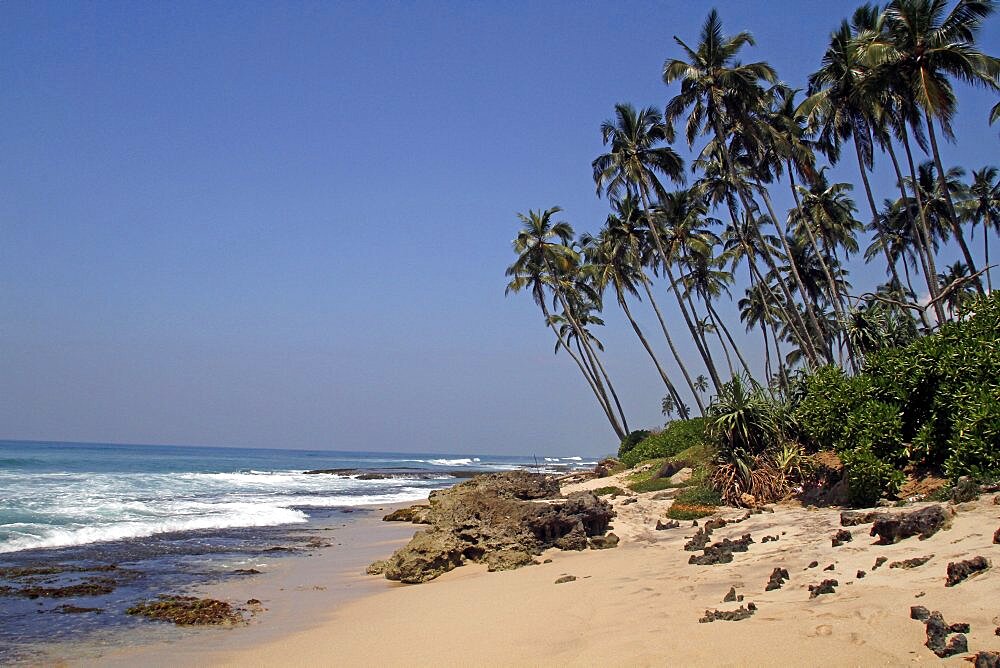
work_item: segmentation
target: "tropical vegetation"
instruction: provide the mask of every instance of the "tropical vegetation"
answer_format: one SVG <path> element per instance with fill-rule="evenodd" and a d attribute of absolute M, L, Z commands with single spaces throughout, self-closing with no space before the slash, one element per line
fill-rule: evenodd
<path fill-rule="evenodd" d="M 940 468 L 950 476 L 1000 474 L 1000 349 L 996 340 L 998 300 L 993 291 L 990 243 L 1000 231 L 1000 180 L 996 166 L 966 168 L 944 165 L 940 142 L 954 140 L 959 84 L 1000 92 L 1000 59 L 985 52 L 978 40 L 980 28 L 997 11 L 994 0 L 895 0 L 884 6 L 864 4 L 832 31 L 824 54 L 802 90 L 783 83 L 770 63 L 747 58 L 756 41 L 747 31 L 727 35 L 718 12 L 710 10 L 696 42 L 674 38 L 675 48 L 660 72 L 670 91 L 660 107 L 619 103 L 598 130 L 605 149 L 591 164 L 596 194 L 609 200 L 609 213 L 596 233 L 576 233 L 558 206 L 522 212 L 506 291 L 530 293 L 555 341 L 555 351 L 572 361 L 621 445 L 625 463 L 676 454 L 683 434 L 710 441 L 719 453 L 709 480 L 727 502 L 779 496 L 800 483 L 808 471 L 807 452 L 822 448 L 841 454 L 855 503 L 869 503 L 898 488 L 905 465 Z M 662 411 L 672 421 L 663 432 L 633 432 L 597 332 L 606 309 L 617 309 L 663 385 Z M 847 266 L 853 255 L 884 270 L 885 281 L 866 290 L 853 286 Z M 855 168 L 861 184 L 831 182 L 830 169 L 843 161 Z M 870 177 L 877 171 L 892 175 L 893 190 L 877 194 Z M 984 126 L 1000 118 L 1000 103 L 978 113 Z M 739 326 L 757 341 L 758 349 L 737 342 Z M 688 165 L 677 149 L 684 145 L 693 153 Z M 780 211 L 775 200 L 793 203 Z"/>

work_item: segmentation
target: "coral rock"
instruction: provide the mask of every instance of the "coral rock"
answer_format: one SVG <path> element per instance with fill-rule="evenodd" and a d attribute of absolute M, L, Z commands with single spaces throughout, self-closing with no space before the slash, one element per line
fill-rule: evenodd
<path fill-rule="evenodd" d="M 972 576 L 987 570 L 990 566 L 990 562 L 985 558 L 981 556 L 977 556 L 971 559 L 958 562 L 949 563 L 947 566 L 947 578 L 945 586 L 949 587 L 954 586 Z"/>

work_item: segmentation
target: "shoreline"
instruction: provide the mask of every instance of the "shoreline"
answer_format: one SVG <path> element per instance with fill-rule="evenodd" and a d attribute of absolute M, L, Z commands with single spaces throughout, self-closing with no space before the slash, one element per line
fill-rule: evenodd
<path fill-rule="evenodd" d="M 690 565 L 683 544 L 696 530 L 686 521 L 677 529 L 658 531 L 652 528 L 668 504 L 647 494 L 615 499 L 614 531 L 623 539 L 617 549 L 570 552 L 549 549 L 538 559 L 552 562 L 490 574 L 482 564 L 467 564 L 422 585 L 403 585 L 363 574 L 368 561 L 385 558 L 422 526 L 382 522 L 380 512 L 358 520 L 356 542 L 348 544 L 349 532 L 317 558 L 288 564 L 287 571 L 274 576 L 271 602 L 258 595 L 269 610 L 247 629 L 210 629 L 182 641 L 110 652 L 92 661 L 69 659 L 71 665 L 268 665 L 311 664 L 451 666 L 480 665 L 732 665 L 815 664 L 820 656 L 822 665 L 895 665 L 941 662 L 925 646 L 925 624 L 910 619 L 911 605 L 940 610 L 948 623 L 969 622 L 969 653 L 1000 650 L 1000 639 L 993 631 L 1000 623 L 1000 578 L 993 568 L 952 588 L 944 587 L 945 565 L 980 554 L 996 562 L 998 547 L 992 543 L 1000 512 L 990 493 L 977 502 L 956 506 L 952 526 L 923 541 L 913 537 L 891 545 L 878 545 L 868 535 L 870 524 L 848 527 L 854 540 L 836 548 L 829 539 L 840 529 L 840 509 L 781 506 L 717 530 L 713 541 L 751 533 L 755 542 L 730 563 L 711 566 Z M 758 607 L 755 615 L 740 622 L 698 623 L 708 609 L 732 610 L 739 604 L 722 602 L 730 586 Z M 769 576 L 776 567 L 786 568 L 791 577 L 780 590 L 764 591 Z M 809 588 L 826 579 L 837 579 L 835 592 L 810 598 Z M 934 555 L 918 567 L 890 567 L 892 562 Z M 287 584 L 306 587 L 325 581 L 326 591 L 292 590 Z M 731 520 L 744 514 L 737 509 L 721 509 L 719 515 Z M 878 557 L 886 557 L 890 565 L 872 570 Z M 943 661 L 964 666 L 963 654 Z M 563 575 L 575 575 L 576 581 L 554 584 Z M 254 583 L 242 592 L 264 590 Z"/>

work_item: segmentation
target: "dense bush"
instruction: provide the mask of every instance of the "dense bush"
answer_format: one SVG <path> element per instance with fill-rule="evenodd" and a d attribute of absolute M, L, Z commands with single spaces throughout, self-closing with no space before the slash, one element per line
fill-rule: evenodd
<path fill-rule="evenodd" d="M 1000 293 L 972 302 L 969 311 L 974 314 L 963 321 L 944 323 L 937 332 L 916 340 L 903 348 L 886 350 L 871 356 L 860 375 L 848 379 L 839 369 L 827 367 L 816 371 L 804 381 L 806 390 L 794 410 L 801 440 L 811 449 L 836 449 L 845 464 L 852 504 L 868 505 L 877 501 L 883 494 L 894 494 L 902 480 L 901 468 L 910 464 L 946 473 L 952 480 L 964 475 L 989 478 L 1000 474 Z"/>
<path fill-rule="evenodd" d="M 632 450 L 642 441 L 652 433 L 647 430 L 636 430 L 629 433 L 622 441 L 618 450 L 618 458 L 621 459 Z"/>
<path fill-rule="evenodd" d="M 621 461 L 631 468 L 643 460 L 674 456 L 684 450 L 702 443 L 705 438 L 705 422 L 703 418 L 693 418 L 688 420 L 676 420 L 668 424 L 662 431 L 650 434 L 628 451 L 621 455 Z"/>

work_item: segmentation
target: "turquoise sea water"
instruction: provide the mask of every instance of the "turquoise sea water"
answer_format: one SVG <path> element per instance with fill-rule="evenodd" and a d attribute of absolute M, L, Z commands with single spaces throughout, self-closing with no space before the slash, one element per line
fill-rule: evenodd
<path fill-rule="evenodd" d="M 431 490 L 453 485 L 471 472 L 524 468 L 557 471 L 593 466 L 593 460 L 578 458 L 447 455 L 173 446 L 156 446 L 0 441 L 0 663 L 31 655 L 30 648 L 39 642 L 64 641 L 116 629 L 133 629 L 144 623 L 123 613 L 127 607 L 159 593 L 186 591 L 190 586 L 231 577 L 239 566 L 308 552 L 309 531 L 323 523 L 351 521 L 369 507 L 424 498 Z M 98 583 L 112 591 L 68 595 L 55 589 Z M 92 612 L 67 614 L 68 607 L 89 608 Z M 334 473 L 306 474 L 318 469 L 338 471 Z M 30 597 L 32 586 L 46 591 Z"/>

